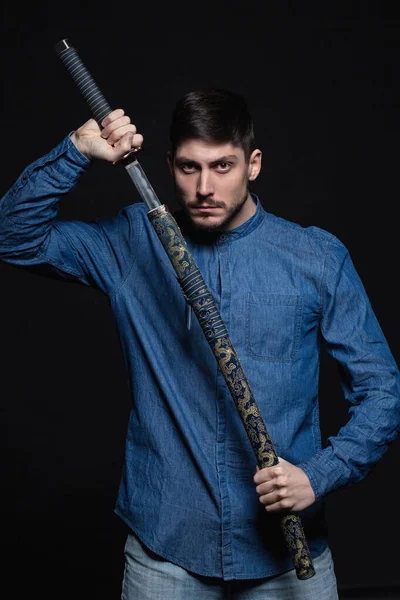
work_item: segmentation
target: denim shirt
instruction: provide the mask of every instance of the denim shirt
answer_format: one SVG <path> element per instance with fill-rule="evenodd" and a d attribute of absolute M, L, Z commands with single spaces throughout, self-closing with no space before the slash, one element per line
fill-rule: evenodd
<path fill-rule="evenodd" d="M 175 272 L 147 216 L 147 209 L 141 201 L 126 207 L 111 218 L 86 222 L 57 220 L 58 201 L 72 190 L 91 163 L 76 149 L 68 136 L 50 153 L 29 166 L 0 202 L 0 259 L 13 264 L 44 269 L 86 285 L 95 286 L 108 297 L 121 342 L 132 399 L 123 472 L 114 510 L 153 552 L 194 573 L 228 579 L 264 578 L 293 568 L 276 515 L 267 514 L 260 503 L 253 480 L 257 461 L 223 376 L 201 328 L 185 300 Z M 399 432 L 400 410 L 399 371 L 346 248 L 335 236 L 317 227 L 303 227 L 266 212 L 255 195 L 256 214 L 235 229 L 200 240 L 190 232 L 179 213 L 176 217 L 192 254 L 217 305 L 278 455 L 302 468 L 310 479 L 317 501 L 300 514 L 312 557 L 318 556 L 328 544 L 323 499 L 331 491 L 364 478 Z M 349 403 L 349 421 L 322 448 L 318 406 L 318 385 L 321 341 L 341 366 L 343 394 Z"/>

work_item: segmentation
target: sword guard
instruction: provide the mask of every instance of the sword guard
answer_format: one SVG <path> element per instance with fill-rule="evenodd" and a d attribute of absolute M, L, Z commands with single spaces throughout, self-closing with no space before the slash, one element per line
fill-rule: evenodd
<path fill-rule="evenodd" d="M 142 147 L 138 148 L 134 148 L 132 149 L 127 153 L 119 159 L 113 162 L 113 164 L 120 164 L 125 167 L 132 162 L 137 160 L 137 158 L 136 157 L 139 151 L 142 151 Z"/>

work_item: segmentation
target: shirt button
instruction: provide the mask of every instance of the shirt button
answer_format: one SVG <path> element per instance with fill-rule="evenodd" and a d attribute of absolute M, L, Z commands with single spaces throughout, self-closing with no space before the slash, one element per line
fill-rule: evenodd
<path fill-rule="evenodd" d="M 227 235 L 223 234 L 220 236 L 220 241 L 225 241 L 227 239 Z"/>

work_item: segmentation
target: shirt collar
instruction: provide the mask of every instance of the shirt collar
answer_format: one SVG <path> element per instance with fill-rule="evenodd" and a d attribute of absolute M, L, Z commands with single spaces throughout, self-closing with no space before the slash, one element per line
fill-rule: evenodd
<path fill-rule="evenodd" d="M 260 225 L 264 218 L 265 212 L 261 205 L 260 201 L 257 195 L 251 192 L 251 196 L 256 205 L 256 210 L 254 214 L 247 220 L 236 228 L 219 233 L 219 241 L 231 241 L 245 236 L 252 232 L 256 228 Z"/>

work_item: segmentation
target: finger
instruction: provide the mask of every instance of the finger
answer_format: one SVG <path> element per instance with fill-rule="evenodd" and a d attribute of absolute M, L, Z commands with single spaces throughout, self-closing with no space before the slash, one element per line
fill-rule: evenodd
<path fill-rule="evenodd" d="M 110 113 L 105 117 L 101 123 L 101 126 L 104 128 L 117 119 L 122 117 L 126 114 L 125 113 L 123 109 L 116 109 Z"/>
<path fill-rule="evenodd" d="M 266 482 L 268 483 L 263 483 L 259 485 L 256 487 L 256 491 L 260 496 L 267 495 L 275 491 L 276 487 L 274 483 L 272 482 Z"/>
<path fill-rule="evenodd" d="M 275 502 L 275 503 L 267 505 L 264 506 L 264 510 L 269 513 L 284 513 L 282 512 L 290 513 L 292 509 L 284 507 L 280 501 Z"/>
<path fill-rule="evenodd" d="M 140 134 L 132 134 L 132 132 L 129 132 L 120 139 L 115 146 L 110 146 L 111 155 L 114 162 L 118 161 L 122 157 L 133 149 L 136 150 L 140 149 L 143 143 L 143 136 Z"/>
<path fill-rule="evenodd" d="M 295 504 L 292 499 L 285 497 L 282 498 L 281 495 L 278 494 L 276 498 L 272 499 L 272 498 L 269 499 L 269 503 L 265 504 L 265 510 L 268 512 L 281 512 L 292 513 L 295 509 Z"/>
<path fill-rule="evenodd" d="M 266 506 L 270 506 L 277 503 L 281 501 L 281 497 L 277 490 L 273 489 L 270 492 L 260 495 L 259 500 L 260 503 Z"/>
<path fill-rule="evenodd" d="M 110 145 L 114 146 L 127 134 L 132 134 L 132 138 L 137 132 L 136 131 L 136 127 L 133 125 L 127 125 L 123 127 L 120 127 L 107 138 L 107 143 Z"/>
<path fill-rule="evenodd" d="M 292 511 L 294 503 L 292 499 L 287 496 L 287 490 L 283 490 L 274 488 L 268 493 L 261 495 L 259 499 L 260 503 L 264 505 L 267 512 L 284 511 L 282 510 Z"/>
<path fill-rule="evenodd" d="M 133 124 L 131 124 L 131 120 L 128 116 L 124 116 L 117 119 L 108 125 L 102 130 L 101 135 L 103 138 L 108 140 L 117 133 L 124 127 L 126 132 L 127 126 L 130 126 L 132 131 L 136 132 L 136 126 Z M 115 136 L 114 139 L 115 142 Z"/>
<path fill-rule="evenodd" d="M 134 149 L 140 149 L 143 144 L 143 136 L 140 134 L 135 134 L 133 135 L 127 134 L 120 140 L 115 144 L 115 147 L 120 147 L 120 146 L 129 151 L 133 148 Z"/>
<path fill-rule="evenodd" d="M 253 478 L 253 481 L 258 484 L 267 481 L 269 481 L 275 477 L 275 473 L 273 469 L 275 469 L 272 467 L 266 467 L 261 469 L 259 468 Z"/>

